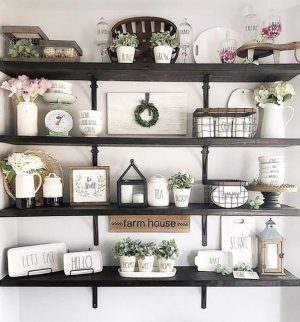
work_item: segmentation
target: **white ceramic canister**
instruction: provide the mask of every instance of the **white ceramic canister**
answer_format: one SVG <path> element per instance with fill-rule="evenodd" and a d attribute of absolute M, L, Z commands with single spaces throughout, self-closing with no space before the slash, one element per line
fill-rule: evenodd
<path fill-rule="evenodd" d="M 149 181 L 148 182 L 148 202 L 149 206 L 163 207 L 168 206 L 169 206 L 169 195 L 168 182 L 167 178 L 166 178 L 161 175 L 158 175 L 151 177 Z"/>
<path fill-rule="evenodd" d="M 61 178 L 54 173 L 50 173 L 49 175 L 44 178 L 43 190 L 43 194 L 44 206 L 47 207 L 55 207 L 62 206 L 63 204 L 63 187 L 62 183 Z"/>
<path fill-rule="evenodd" d="M 38 134 L 38 111 L 37 106 L 35 103 L 31 102 L 20 102 L 17 106 L 17 135 L 20 136 L 37 136 Z"/>

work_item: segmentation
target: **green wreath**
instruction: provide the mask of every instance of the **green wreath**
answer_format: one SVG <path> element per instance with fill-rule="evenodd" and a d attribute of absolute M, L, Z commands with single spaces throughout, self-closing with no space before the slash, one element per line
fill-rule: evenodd
<path fill-rule="evenodd" d="M 159 114 L 158 110 L 154 105 L 153 103 L 150 103 L 145 100 L 142 100 L 141 104 L 137 106 L 134 112 L 135 120 L 137 123 L 143 127 L 147 127 L 149 128 L 155 125 L 159 119 Z M 152 114 L 152 118 L 148 121 L 143 120 L 141 116 L 141 114 L 146 110 L 148 110 L 150 117 Z"/>

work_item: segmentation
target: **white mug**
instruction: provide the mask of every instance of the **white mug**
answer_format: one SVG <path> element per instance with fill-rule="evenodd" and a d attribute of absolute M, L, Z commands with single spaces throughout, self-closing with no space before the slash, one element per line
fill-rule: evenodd
<path fill-rule="evenodd" d="M 216 123 L 216 137 L 232 137 L 233 123 L 233 118 L 231 117 L 218 117 Z"/>
<path fill-rule="evenodd" d="M 197 137 L 214 137 L 214 118 L 212 117 L 201 117 L 197 118 Z"/>

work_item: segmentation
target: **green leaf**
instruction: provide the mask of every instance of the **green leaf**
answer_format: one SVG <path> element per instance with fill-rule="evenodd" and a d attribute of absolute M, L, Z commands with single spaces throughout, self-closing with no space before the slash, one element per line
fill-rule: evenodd
<path fill-rule="evenodd" d="M 290 94 L 286 94 L 283 98 L 283 102 L 287 101 L 292 99 L 292 95 Z"/>

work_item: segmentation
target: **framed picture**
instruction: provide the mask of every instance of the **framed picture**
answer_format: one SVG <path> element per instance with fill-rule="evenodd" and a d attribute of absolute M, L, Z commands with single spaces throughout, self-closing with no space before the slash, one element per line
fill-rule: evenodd
<path fill-rule="evenodd" d="M 104 205 L 109 204 L 110 200 L 110 181 L 109 166 L 104 166 L 100 167 L 94 166 L 96 167 L 70 167 L 70 205 Z"/>

